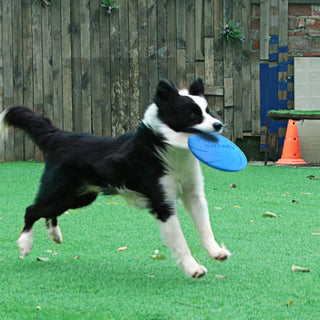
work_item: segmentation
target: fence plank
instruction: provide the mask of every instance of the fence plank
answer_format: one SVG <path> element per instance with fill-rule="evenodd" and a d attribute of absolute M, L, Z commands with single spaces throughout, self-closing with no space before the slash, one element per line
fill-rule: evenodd
<path fill-rule="evenodd" d="M 138 19 L 139 23 L 138 27 L 139 45 L 139 86 L 140 90 L 139 101 L 140 117 L 142 115 L 149 102 L 148 77 L 149 66 L 148 65 L 148 46 L 146 45 L 148 42 L 148 25 L 147 4 L 147 0 L 138 0 Z"/>
<path fill-rule="evenodd" d="M 33 109 L 33 70 L 33 63 L 32 28 L 32 3 L 28 0 L 22 0 L 21 4 L 23 12 L 22 17 L 22 35 L 23 57 L 23 64 L 22 66 L 23 70 L 23 104 L 29 108 Z M 30 160 L 35 159 L 35 151 L 34 144 L 30 138 L 25 134 L 24 147 L 24 156 L 25 160 Z"/>
<path fill-rule="evenodd" d="M 69 131 L 73 130 L 73 114 L 72 79 L 71 44 L 71 7 L 70 0 L 62 0 L 61 3 L 61 41 L 62 71 L 63 94 L 62 98 L 63 116 L 63 128 Z"/>
<path fill-rule="evenodd" d="M 22 26 L 21 15 L 21 3 L 19 0 L 12 8 L 12 16 L 14 23 L 12 38 L 13 48 L 13 81 L 14 85 L 13 90 L 14 98 L 13 96 L 13 101 L 15 105 L 19 105 L 23 104 L 23 86 L 22 63 L 22 34 L 20 30 Z M 20 161 L 24 160 L 24 133 L 20 130 L 14 130 L 14 159 Z"/>
<path fill-rule="evenodd" d="M 90 133 L 92 130 L 92 109 L 91 99 L 92 95 L 91 90 L 92 76 L 90 63 L 91 61 L 90 36 L 90 4 L 89 0 L 80 0 L 80 30 L 81 52 L 81 89 L 82 93 L 81 110 L 81 117 L 82 131 Z"/>
<path fill-rule="evenodd" d="M 72 43 L 72 71 L 73 69 L 72 78 L 72 85 L 73 107 L 73 129 L 76 131 L 82 131 L 81 113 L 82 103 L 81 77 L 81 52 L 80 29 L 80 7 L 78 2 L 71 0 L 71 29 L 72 35 L 71 39 Z"/>
<path fill-rule="evenodd" d="M 214 86 L 214 38 L 210 37 L 205 37 L 205 84 L 208 86 Z"/>
<path fill-rule="evenodd" d="M 3 43 L 2 45 L 5 50 L 3 50 L 3 61 L 4 59 L 3 68 L 3 79 L 5 80 L 3 86 L 3 97 L 4 107 L 12 106 L 14 102 L 13 95 L 13 59 L 12 52 L 13 48 L 12 37 L 12 13 L 11 2 L 7 1 L 2 3 L 3 13 Z M 10 139 L 5 142 L 5 161 L 14 161 L 14 137 L 10 135 Z"/>
<path fill-rule="evenodd" d="M 168 79 L 168 62 L 167 29 L 167 1 L 157 1 L 157 46 L 158 66 L 158 70 L 159 74 L 158 77 L 162 79 Z"/>
<path fill-rule="evenodd" d="M 102 117 L 102 132 L 103 136 L 112 136 L 111 103 L 111 85 L 110 62 L 110 20 L 108 15 L 104 10 L 100 9 L 100 16 L 101 42 L 100 46 L 101 62 L 101 90 L 103 94 Z"/>
<path fill-rule="evenodd" d="M 174 1 L 168 1 L 167 6 L 167 37 L 168 45 L 167 43 L 168 51 L 168 78 L 174 81 L 176 81 L 177 77 L 177 48 L 176 44 L 177 40 L 177 35 L 175 31 L 177 27 L 176 24 L 176 2 Z"/>
<path fill-rule="evenodd" d="M 130 127 L 132 131 L 138 125 L 140 118 L 139 93 L 140 93 L 139 82 L 139 49 L 138 22 L 138 0 L 133 0 L 129 2 L 129 7 L 128 9 L 130 13 L 129 16 L 129 39 L 130 61 L 129 65 L 130 71 L 130 86 L 129 90 L 130 94 L 130 108 L 129 112 L 130 116 Z"/>
<path fill-rule="evenodd" d="M 128 29 L 128 7 L 125 1 L 120 5 L 119 14 L 119 36 L 120 40 L 119 44 L 120 56 L 120 70 L 121 92 L 121 102 L 120 109 L 118 115 L 120 116 L 119 123 L 121 123 L 122 129 L 121 133 L 127 132 L 131 130 L 130 125 L 131 122 L 130 117 L 130 108 L 129 86 L 129 78 L 130 74 L 129 59 L 129 45 L 128 38 L 129 40 Z"/>
<path fill-rule="evenodd" d="M 101 81 L 101 77 L 99 76 L 101 68 L 101 63 L 100 56 L 101 58 L 100 47 L 100 27 L 99 29 L 100 21 L 100 8 L 98 2 L 90 2 L 90 39 L 91 59 L 90 61 L 92 77 L 92 97 L 91 101 L 92 107 L 92 130 L 93 134 L 101 136 L 102 134 L 102 102 Z"/>
<path fill-rule="evenodd" d="M 260 17 L 260 59 L 263 60 L 268 60 L 269 58 L 269 10 L 270 0 L 261 0 L 260 5 L 260 12 L 263 12 Z"/>
<path fill-rule="evenodd" d="M 203 1 L 199 1 L 195 6 L 195 22 L 196 20 L 195 27 L 195 48 L 196 52 L 195 53 L 197 62 L 199 60 L 204 60 L 204 45 L 203 41 L 204 33 L 203 18 L 204 20 L 203 14 L 204 16 L 203 9 Z"/>
<path fill-rule="evenodd" d="M 62 75 L 62 55 L 61 57 L 62 49 L 61 21 L 61 2 L 63 3 L 65 1 L 57 0 L 52 8 L 52 62 L 53 60 L 52 73 L 53 106 L 54 122 L 59 128 L 63 128 L 63 115 L 64 111 L 63 98 L 64 95 L 63 86 L 64 85 Z"/>

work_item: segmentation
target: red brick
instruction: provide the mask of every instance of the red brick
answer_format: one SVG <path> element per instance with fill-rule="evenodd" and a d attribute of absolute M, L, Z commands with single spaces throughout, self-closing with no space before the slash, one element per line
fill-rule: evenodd
<path fill-rule="evenodd" d="M 305 32 L 301 32 L 297 31 L 298 32 L 294 32 L 294 36 L 297 37 L 301 37 L 306 36 L 306 33 Z"/>
<path fill-rule="evenodd" d="M 320 52 L 305 52 L 303 55 L 303 56 L 308 57 L 319 57 L 320 56 Z"/>
<path fill-rule="evenodd" d="M 294 36 L 294 32 L 288 32 L 288 37 L 293 37 Z"/>
<path fill-rule="evenodd" d="M 306 18 L 306 28 L 310 29 L 319 30 L 320 30 L 320 19 L 312 19 L 308 18 L 307 20 Z"/>
<path fill-rule="evenodd" d="M 254 40 L 253 42 L 252 49 L 255 50 L 260 50 L 260 40 Z"/>
<path fill-rule="evenodd" d="M 288 11 L 288 15 L 291 16 L 311 16 L 312 11 L 311 6 L 312 5 L 289 5 Z"/>

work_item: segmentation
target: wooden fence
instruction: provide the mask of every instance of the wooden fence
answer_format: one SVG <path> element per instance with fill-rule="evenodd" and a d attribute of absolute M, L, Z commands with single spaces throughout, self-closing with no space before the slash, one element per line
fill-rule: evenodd
<path fill-rule="evenodd" d="M 55 0 L 48 6 L 32 0 L 0 1 L 0 110 L 14 104 L 23 104 L 53 119 L 56 125 L 66 130 L 82 131 L 105 136 L 122 134 L 135 128 L 145 109 L 151 101 L 159 78 L 167 78 L 175 81 L 178 86 L 186 86 L 196 77 L 202 77 L 205 81 L 207 97 L 210 105 L 220 116 L 228 126 L 228 135 L 232 139 L 242 138 L 244 134 L 260 135 L 259 62 L 252 63 L 250 59 L 250 42 L 227 43 L 218 37 L 218 28 L 225 22 L 232 20 L 242 25 L 244 34 L 250 35 L 250 0 L 118 0 L 120 6 L 109 14 L 100 5 L 100 0 Z M 32 159 L 41 160 L 41 154 L 23 133 L 13 130 L 7 143 L 0 143 L 0 161 L 27 160 Z"/>

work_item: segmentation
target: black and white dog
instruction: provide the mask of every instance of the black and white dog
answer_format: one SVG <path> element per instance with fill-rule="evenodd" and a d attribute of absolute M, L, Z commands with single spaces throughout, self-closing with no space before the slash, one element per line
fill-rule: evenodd
<path fill-rule="evenodd" d="M 63 131 L 55 127 L 49 119 L 38 115 L 29 109 L 21 106 L 15 106 L 4 110 L 0 115 L 0 132 L 5 133 L 8 126 L 13 126 L 24 130 L 45 154 L 45 168 L 41 181 L 40 189 L 34 203 L 25 210 L 25 225 L 21 235 L 17 241 L 22 255 L 25 256 L 29 254 L 33 244 L 33 225 L 39 218 L 45 218 L 47 230 L 51 239 L 57 243 L 62 243 L 62 235 L 56 218 L 67 210 L 87 206 L 95 200 L 100 192 L 108 195 L 119 194 L 126 198 L 128 202 L 141 208 L 148 208 L 156 217 L 162 234 L 176 259 L 188 276 L 195 277 L 204 276 L 207 271 L 205 267 L 197 263 L 192 255 L 182 232 L 177 213 L 177 200 L 181 199 L 185 207 L 189 211 L 200 234 L 204 246 L 210 257 L 220 260 L 225 260 L 231 255 L 224 246 L 220 247 L 214 238 L 209 219 L 208 208 L 204 192 L 203 178 L 199 162 L 190 152 L 187 141 L 191 133 L 210 132 L 222 133 L 223 125 L 210 111 L 204 95 L 204 86 L 201 79 L 197 79 L 191 85 L 189 89 L 179 90 L 172 83 L 162 80 L 158 83 L 153 103 L 148 107 L 136 132 L 115 138 L 104 138 L 82 133 L 75 133 Z"/>

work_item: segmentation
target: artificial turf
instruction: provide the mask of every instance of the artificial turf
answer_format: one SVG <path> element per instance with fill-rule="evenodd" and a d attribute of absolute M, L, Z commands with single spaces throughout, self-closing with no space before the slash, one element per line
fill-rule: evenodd
<path fill-rule="evenodd" d="M 218 242 L 224 242 L 233 255 L 223 264 L 207 257 L 191 220 L 181 206 L 179 212 L 184 232 L 194 256 L 209 269 L 206 277 L 199 279 L 188 279 L 175 264 L 167 247 L 163 246 L 154 218 L 146 212 L 132 209 L 119 197 L 111 198 L 99 197 L 95 203 L 85 209 L 71 210 L 59 219 L 64 239 L 63 244 L 58 245 L 50 241 L 46 234 L 43 221 L 36 222 L 33 249 L 28 257 L 21 259 L 15 242 L 23 226 L 24 209 L 35 197 L 43 164 L 33 163 L 1 163 L 0 168 L 0 319 L 159 319 L 320 319 L 320 234 L 320 204 L 320 169 L 308 168 L 249 166 L 240 173 L 226 173 L 203 166 L 206 183 L 206 192 L 213 226 Z M 307 273 L 290 271 L 292 265 L 310 268 L 311 272 Z M 275 218 L 262 217 L 267 210 L 279 216 Z M 156 249 L 163 259 L 156 260 L 151 257 Z M 38 257 L 49 258 L 49 261 L 37 261 Z M 121 251 L 116 250 L 125 246 L 127 250 Z"/>

